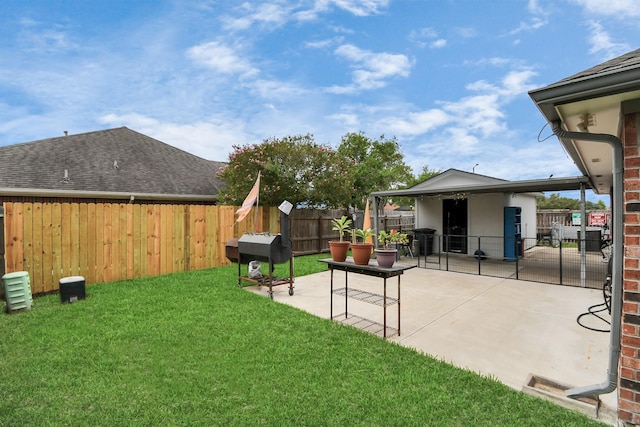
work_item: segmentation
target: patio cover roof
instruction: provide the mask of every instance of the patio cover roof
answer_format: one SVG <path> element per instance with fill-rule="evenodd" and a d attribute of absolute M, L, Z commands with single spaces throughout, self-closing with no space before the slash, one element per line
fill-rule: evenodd
<path fill-rule="evenodd" d="M 516 181 L 507 181 L 497 184 L 465 185 L 453 187 L 429 188 L 430 189 L 418 188 L 414 188 L 373 192 L 371 196 L 378 197 L 386 197 L 395 196 L 399 197 L 428 196 L 471 194 L 494 193 L 531 193 L 549 191 L 556 191 L 579 190 L 583 184 L 585 189 L 591 188 L 588 177 L 584 176 L 578 177 L 553 178 Z"/>

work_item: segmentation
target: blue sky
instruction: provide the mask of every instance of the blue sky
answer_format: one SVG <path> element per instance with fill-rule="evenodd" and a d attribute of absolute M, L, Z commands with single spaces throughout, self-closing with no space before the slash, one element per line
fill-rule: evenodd
<path fill-rule="evenodd" d="M 270 0 L 260 1 L 198 0 L 3 0 L 0 4 L 0 146 L 94 130 L 125 126 L 207 159 L 226 162 L 234 144 L 260 143 L 264 138 L 311 133 L 317 142 L 337 146 L 345 133 L 363 131 L 368 137 L 397 137 L 408 164 L 418 173 L 426 164 L 430 169 L 456 168 L 479 173 L 510 180 L 579 175 L 575 167 L 551 133 L 526 92 L 554 82 L 638 47 L 640 10 L 634 0 L 486 0 Z"/>

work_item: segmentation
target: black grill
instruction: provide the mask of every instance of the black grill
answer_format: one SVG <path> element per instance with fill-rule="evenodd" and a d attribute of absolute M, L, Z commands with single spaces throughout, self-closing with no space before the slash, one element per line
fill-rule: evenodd
<path fill-rule="evenodd" d="M 280 219 L 281 234 L 257 233 L 246 233 L 237 239 L 232 239 L 227 242 L 225 249 L 225 255 L 232 262 L 238 262 L 238 286 L 241 287 L 241 281 L 244 280 L 256 284 L 269 286 L 269 296 L 273 299 L 272 286 L 284 284 L 289 284 L 289 295 L 293 295 L 293 282 L 292 245 L 289 236 L 289 219 L 287 213 L 281 212 Z M 247 265 L 252 261 L 259 261 L 267 263 L 269 269 L 268 276 L 263 275 L 259 278 L 250 278 L 241 274 L 242 265 Z M 273 277 L 274 264 L 280 264 L 288 261 L 290 265 L 290 274 L 288 278 Z"/>

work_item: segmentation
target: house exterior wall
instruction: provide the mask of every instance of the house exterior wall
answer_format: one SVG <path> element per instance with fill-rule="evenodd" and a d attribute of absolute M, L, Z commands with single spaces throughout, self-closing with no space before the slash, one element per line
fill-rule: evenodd
<path fill-rule="evenodd" d="M 487 256 L 494 258 L 502 257 L 504 252 L 501 239 L 504 235 L 504 206 L 520 206 L 522 210 L 522 236 L 527 238 L 527 244 L 535 245 L 536 237 L 536 200 L 534 195 L 517 195 L 513 198 L 511 194 L 495 193 L 468 195 L 468 217 L 467 222 L 468 236 L 475 236 L 500 238 L 498 242 L 494 240 L 489 246 L 480 245 Z M 422 198 L 418 197 L 415 202 L 416 228 L 428 228 L 435 229 L 437 234 L 443 234 L 442 219 L 443 210 L 441 197 Z M 471 255 L 480 247 L 477 239 L 469 239 L 467 253 Z M 468 181 L 463 184 L 469 185 Z"/>
<path fill-rule="evenodd" d="M 619 367 L 618 392 L 618 418 L 624 422 L 640 425 L 640 267 L 639 263 L 640 255 L 640 154 L 638 148 L 638 121 L 640 117 L 640 113 L 633 113 L 624 115 L 623 141 L 624 147 L 624 221 L 623 294 L 621 340 L 621 351 Z"/>
<path fill-rule="evenodd" d="M 415 201 L 415 214 L 416 218 L 415 223 L 415 228 L 428 228 L 435 229 L 437 234 L 442 234 L 442 200 L 439 198 L 425 198 L 423 199 L 418 197 Z"/>

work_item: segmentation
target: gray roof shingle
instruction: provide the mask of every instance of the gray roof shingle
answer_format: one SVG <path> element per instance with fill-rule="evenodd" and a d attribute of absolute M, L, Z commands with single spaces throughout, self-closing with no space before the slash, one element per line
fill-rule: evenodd
<path fill-rule="evenodd" d="M 634 50 L 617 57 L 565 78 L 549 86 L 564 84 L 591 78 L 633 69 L 640 67 L 640 49 Z"/>
<path fill-rule="evenodd" d="M 125 127 L 65 136 L 0 147 L 0 187 L 18 189 L 74 190 L 90 192 L 131 193 L 178 195 L 200 195 L 215 196 L 224 184 L 215 174 L 226 163 L 206 160 Z M 68 179 L 64 179 L 66 170 Z"/>

